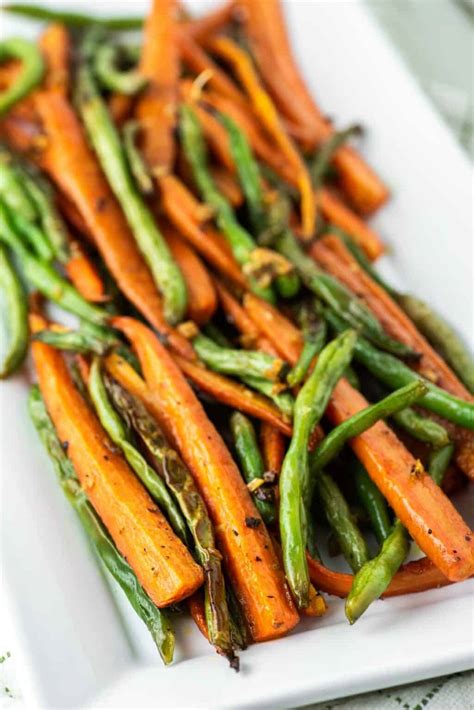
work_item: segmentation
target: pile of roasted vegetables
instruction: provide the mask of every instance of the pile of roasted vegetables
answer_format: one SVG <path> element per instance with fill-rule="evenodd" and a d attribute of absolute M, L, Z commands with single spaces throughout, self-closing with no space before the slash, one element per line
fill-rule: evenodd
<path fill-rule="evenodd" d="M 421 591 L 466 579 L 474 573 L 472 533 L 447 497 L 474 477 L 473 363 L 456 334 L 425 304 L 386 285 L 372 266 L 384 245 L 365 220 L 388 199 L 386 187 L 351 145 L 360 127 L 337 131 L 318 109 L 294 64 L 278 0 L 235 0 L 196 20 L 175 0 L 154 0 L 148 18 L 100 19 L 19 4 L 4 9 L 48 22 L 37 43 L 11 38 L 0 43 L 0 281 L 8 304 L 9 346 L 0 371 L 4 378 L 19 370 L 29 347 L 37 377 L 29 398 L 30 416 L 55 466 L 60 483 L 100 558 L 150 631 L 166 664 L 174 658 L 173 613 L 186 608 L 210 643 L 238 669 L 238 649 L 286 634 L 305 616 L 319 617 L 327 608 L 322 592 L 346 598 L 346 616 L 353 624 L 378 597 Z M 343 555 L 353 574 L 331 571 L 319 554 Z M 64 326 L 46 309 L 51 303 L 77 317 Z M 413 539 L 427 557 L 405 563 Z M 141 43 L 128 31 L 143 26 Z"/>

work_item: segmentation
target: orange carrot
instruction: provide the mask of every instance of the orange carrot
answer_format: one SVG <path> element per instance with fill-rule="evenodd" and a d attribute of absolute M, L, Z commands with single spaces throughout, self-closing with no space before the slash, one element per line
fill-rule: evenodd
<path fill-rule="evenodd" d="M 140 582 L 158 608 L 179 602 L 193 593 L 203 582 L 203 573 L 181 541 L 176 537 L 163 515 L 112 444 L 95 415 L 87 405 L 72 382 L 66 364 L 59 352 L 39 341 L 32 341 L 32 352 L 42 394 L 60 440 L 67 443 L 68 456 L 72 461 L 84 491 L 103 522 L 119 550 L 134 570 Z M 31 315 L 33 331 L 43 329 L 46 323 L 41 316 Z"/>
<path fill-rule="evenodd" d="M 351 441 L 352 448 L 384 496 L 420 547 L 448 579 L 459 582 L 474 573 L 474 545 L 471 531 L 448 499 L 383 421 L 379 421 L 371 428 Z M 289 321 L 271 306 L 249 293 L 244 299 L 244 306 L 256 324 L 271 341 L 280 355 L 292 364 L 296 364 L 302 345 L 301 334 Z M 366 407 L 369 403 L 345 379 L 341 379 L 333 392 L 326 414 L 333 424 L 338 425 Z"/>
<path fill-rule="evenodd" d="M 242 0 L 241 4 L 246 12 L 246 28 L 250 41 L 252 51 L 263 79 L 281 112 L 295 123 L 305 128 L 312 136 L 313 148 L 330 137 L 334 129 L 323 116 L 307 89 L 294 60 L 291 50 L 279 0 Z M 336 153 L 333 162 L 340 176 L 341 185 L 355 207 L 362 213 L 371 213 L 380 207 L 387 199 L 389 194 L 387 188 L 373 171 L 351 147 L 343 146 Z"/>
<path fill-rule="evenodd" d="M 340 199 L 335 192 L 323 187 L 317 194 L 318 203 L 322 213 L 326 220 L 345 231 L 353 237 L 356 242 L 363 250 L 369 259 L 374 260 L 378 258 L 384 251 L 384 247 L 379 235 L 373 230 Z"/>
<path fill-rule="evenodd" d="M 301 211 L 302 233 L 305 238 L 311 238 L 314 232 L 316 217 L 316 203 L 308 170 L 299 152 L 287 134 L 272 101 L 261 85 L 247 53 L 231 40 L 223 37 L 209 41 L 209 45 L 212 51 L 217 53 L 219 57 L 230 63 L 249 96 L 256 114 L 281 151 L 295 171 L 295 178 L 301 197 Z"/>
<path fill-rule="evenodd" d="M 209 206 L 200 202 L 183 182 L 179 178 L 174 175 L 168 175 L 161 178 L 159 183 L 162 199 L 173 200 L 181 203 L 185 211 L 193 220 L 197 224 L 202 224 L 212 218 L 213 214 L 213 209 Z"/>
<path fill-rule="evenodd" d="M 245 484 L 231 455 L 178 367 L 153 333 L 146 326 L 130 318 L 115 318 L 113 322 L 131 341 L 140 360 L 146 381 L 161 402 L 160 422 L 164 423 L 166 430 L 172 432 L 172 437 L 183 459 L 191 471 L 205 500 L 214 523 L 219 547 L 238 597 L 243 607 L 254 640 L 263 641 L 284 635 L 298 623 L 299 618 L 292 601 L 269 535 L 262 521 L 257 527 L 247 527 L 245 520 L 249 517 L 260 518 Z"/>
<path fill-rule="evenodd" d="M 263 421 L 260 430 L 260 440 L 262 453 L 266 470 L 276 475 L 279 475 L 285 454 L 286 450 L 285 440 L 281 432 L 273 426 Z"/>
<path fill-rule="evenodd" d="M 94 237 L 83 217 L 75 205 L 64 193 L 58 192 L 56 196 L 56 201 L 63 216 L 72 227 L 91 245 L 95 245 Z"/>
<path fill-rule="evenodd" d="M 176 149 L 174 135 L 177 116 L 177 94 L 180 66 L 177 39 L 177 0 L 153 0 L 152 7 L 146 22 L 140 69 L 141 74 L 148 80 L 147 86 L 138 99 L 135 111 L 141 127 L 141 139 L 144 156 L 153 174 L 159 176 L 172 172 Z"/>
<path fill-rule="evenodd" d="M 203 636 L 209 641 L 209 637 L 205 613 L 204 602 L 201 594 L 197 592 L 188 599 L 188 609 L 196 625 Z"/>
<path fill-rule="evenodd" d="M 242 191 L 236 179 L 225 167 L 215 166 L 210 166 L 210 172 L 215 183 L 218 189 L 227 199 L 233 207 L 238 207 L 242 205 L 244 199 Z"/>
<path fill-rule="evenodd" d="M 173 228 L 161 225 L 162 230 L 172 254 L 180 269 L 185 279 L 189 297 L 188 312 L 189 317 L 198 324 L 206 323 L 212 316 L 216 309 L 217 301 L 215 289 L 207 271 L 201 261 L 192 248 L 181 239 Z"/>
<path fill-rule="evenodd" d="M 40 37 L 39 43 L 47 68 L 46 75 L 43 84 L 44 88 L 58 92 L 65 97 L 69 94 L 71 79 L 70 72 L 71 50 L 71 45 L 69 33 L 65 25 L 59 23 L 49 24 Z"/>
<path fill-rule="evenodd" d="M 61 95 L 50 92 L 40 92 L 36 98 L 36 105 L 49 140 L 44 152 L 45 166 L 51 177 L 77 209 L 93 236 L 97 248 L 118 285 L 124 294 L 156 329 L 168 337 L 173 346 L 186 357 L 193 357 L 192 348 L 186 340 L 170 329 L 163 316 L 161 299 L 150 272 L 137 248 L 134 238 L 88 143 L 81 124 L 69 103 Z"/>
<path fill-rule="evenodd" d="M 108 108 L 114 122 L 120 127 L 129 118 L 133 105 L 133 98 L 127 95 L 116 93 L 112 93 L 108 100 Z"/>
<path fill-rule="evenodd" d="M 235 0 L 231 0 L 227 2 L 206 14 L 188 21 L 182 24 L 183 29 L 192 37 L 197 41 L 205 40 L 209 36 L 215 33 L 232 20 L 235 7 Z"/>
<path fill-rule="evenodd" d="M 445 586 L 451 583 L 428 558 L 424 558 L 404 564 L 393 578 L 382 598 L 420 592 Z M 320 562 L 308 556 L 308 562 L 311 581 L 322 591 L 343 598 L 347 597 L 351 589 L 354 578 L 352 574 L 336 572 L 327 568 Z"/>
<path fill-rule="evenodd" d="M 71 254 L 69 259 L 65 265 L 65 270 L 68 277 L 77 289 L 85 299 L 94 302 L 102 302 L 108 299 L 103 282 L 95 266 L 89 258 L 82 246 L 77 240 L 71 239 L 69 243 Z"/>

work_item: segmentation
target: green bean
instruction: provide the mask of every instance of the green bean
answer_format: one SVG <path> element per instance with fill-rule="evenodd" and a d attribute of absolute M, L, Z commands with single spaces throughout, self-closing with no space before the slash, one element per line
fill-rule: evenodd
<path fill-rule="evenodd" d="M 98 44 L 102 37 L 100 32 L 89 32 L 82 46 L 81 58 L 76 94 L 78 106 L 92 144 L 110 184 L 122 208 L 140 249 L 162 294 L 165 317 L 172 324 L 179 322 L 186 311 L 187 299 L 186 285 L 180 270 L 174 261 L 168 247 L 157 226 L 153 215 L 144 202 L 136 189 L 117 130 L 112 122 L 108 109 L 97 88 L 90 65 Z"/>
<path fill-rule="evenodd" d="M 177 453 L 169 445 L 164 434 L 156 421 L 148 412 L 140 400 L 120 386 L 113 378 L 105 374 L 105 384 L 112 401 L 130 428 L 135 431 L 153 458 L 154 463 L 176 500 L 193 536 L 197 557 L 205 572 L 205 608 L 210 642 L 228 658 L 233 667 L 238 667 L 238 660 L 235 656 L 231 636 L 229 612 L 226 599 L 226 587 L 224 579 L 220 554 L 216 548 L 214 533 L 205 503 L 198 490 L 191 474 Z"/>
<path fill-rule="evenodd" d="M 54 257 L 61 263 L 66 264 L 70 257 L 70 253 L 67 230 L 64 222 L 54 203 L 54 198 L 51 186 L 46 181 L 43 176 L 33 170 L 30 166 L 26 167 L 22 164 L 18 164 L 17 169 L 21 177 L 22 183 L 37 211 L 42 230 L 48 240 L 49 245 L 53 252 Z"/>
<path fill-rule="evenodd" d="M 359 390 L 360 388 L 360 380 L 356 372 L 352 366 L 348 366 L 344 373 L 344 377 L 346 378 L 353 388 Z"/>
<path fill-rule="evenodd" d="M 292 439 L 283 463 L 280 476 L 280 531 L 285 572 L 294 597 L 299 607 L 303 608 L 309 604 L 309 577 L 306 559 L 307 533 L 306 524 L 309 477 L 308 445 L 311 432 L 322 416 L 325 410 L 332 392 L 351 358 L 357 336 L 353 330 L 344 337 L 333 340 L 322 351 L 310 376 L 300 391 L 295 404 Z"/>
<path fill-rule="evenodd" d="M 225 348 L 220 346 L 206 336 L 199 334 L 192 341 L 194 349 L 201 360 L 209 367 L 218 372 L 239 377 L 249 375 L 273 381 L 277 381 L 285 377 L 288 367 L 284 361 L 262 352 Z"/>
<path fill-rule="evenodd" d="M 305 254 L 290 231 L 286 230 L 278 238 L 276 244 L 277 250 L 293 263 L 307 287 L 312 291 L 352 327 L 361 328 L 363 334 L 377 345 L 390 352 L 402 357 L 415 356 L 414 352 L 407 346 L 387 335 L 379 322 L 367 307 L 342 284 L 330 275 L 321 271 L 314 261 Z"/>
<path fill-rule="evenodd" d="M 274 280 L 274 283 L 279 295 L 285 299 L 290 299 L 295 297 L 299 292 L 301 288 L 301 280 L 295 269 L 285 274 L 278 275 Z"/>
<path fill-rule="evenodd" d="M 299 319 L 304 338 L 304 344 L 298 361 L 287 376 L 287 382 L 291 388 L 301 383 L 305 378 L 311 364 L 316 356 L 324 347 L 327 335 L 327 326 L 324 320 L 315 317 L 314 309 L 309 309 L 304 305 L 300 308 Z"/>
<path fill-rule="evenodd" d="M 226 579 L 226 593 L 231 622 L 231 634 L 233 643 L 235 647 L 245 650 L 253 641 L 250 631 L 249 631 L 246 619 L 239 602 L 236 596 L 231 583 Z"/>
<path fill-rule="evenodd" d="M 402 409 L 419 400 L 427 391 L 426 385 L 421 381 L 414 381 L 392 393 L 378 403 L 369 406 L 347 419 L 331 431 L 320 443 L 311 454 L 311 469 L 313 477 L 331 461 L 337 455 L 348 440 L 358 436 L 371 427 L 378 421 L 386 418 L 398 410 Z"/>
<path fill-rule="evenodd" d="M 144 23 L 143 17 L 114 17 L 108 18 L 87 14 L 57 11 L 50 8 L 35 4 L 13 3 L 8 3 L 2 6 L 2 10 L 31 19 L 49 22 L 57 22 L 65 24 L 69 26 L 82 28 L 99 25 L 110 30 L 129 30 L 140 29 Z"/>
<path fill-rule="evenodd" d="M 363 251 L 355 241 L 350 234 L 346 233 L 340 228 L 330 223 L 327 227 L 326 232 L 332 234 L 336 234 L 344 243 L 346 247 L 364 271 L 380 286 L 388 293 L 395 298 L 399 294 L 381 277 Z"/>
<path fill-rule="evenodd" d="M 83 491 L 77 478 L 73 465 L 66 455 L 60 443 L 38 387 L 34 386 L 30 389 L 29 402 L 30 416 L 43 444 L 52 460 L 60 484 L 67 498 L 77 513 L 85 531 L 93 546 L 98 557 L 122 589 L 136 613 L 146 625 L 157 647 L 164 662 L 168 665 L 173 660 L 174 644 L 174 634 L 167 614 L 156 607 L 141 586 L 135 574 L 124 558 L 120 555 Z"/>
<path fill-rule="evenodd" d="M 122 129 L 123 143 L 124 149 L 130 170 L 138 188 L 143 195 L 151 195 L 153 192 L 153 182 L 147 166 L 140 152 L 135 143 L 136 137 L 140 129 L 140 125 L 138 121 L 131 120 L 126 122 Z"/>
<path fill-rule="evenodd" d="M 254 427 L 249 418 L 239 412 L 234 412 L 230 419 L 230 426 L 233 437 L 234 445 L 243 475 L 247 483 L 259 479 L 264 480 L 265 467 L 261 453 L 258 445 Z M 268 524 L 273 524 L 276 519 L 276 511 L 274 501 L 274 488 L 263 485 L 252 493 L 252 498 L 264 521 Z"/>
<path fill-rule="evenodd" d="M 119 344 L 119 339 L 112 330 L 98 327 L 97 331 L 91 331 L 83 326 L 76 330 L 57 331 L 48 329 L 40 331 L 34 334 L 33 339 L 47 344 L 57 349 L 87 354 L 92 353 L 99 355 L 103 355 L 111 348 Z"/>
<path fill-rule="evenodd" d="M 0 240 L 7 244 L 19 258 L 26 280 L 30 283 L 46 297 L 64 309 L 86 320 L 100 325 L 105 323 L 110 315 L 103 309 L 88 302 L 78 293 L 76 289 L 58 274 L 50 264 L 43 262 L 30 254 L 24 246 L 21 240 L 9 224 L 8 216 L 0 200 Z"/>
<path fill-rule="evenodd" d="M 316 488 L 329 524 L 340 546 L 342 553 L 354 572 L 358 572 L 369 559 L 369 551 L 363 535 L 353 520 L 349 507 L 343 495 L 335 481 L 322 470 L 316 479 Z"/>
<path fill-rule="evenodd" d="M 6 378 L 16 371 L 22 363 L 26 355 L 28 344 L 28 331 L 26 294 L 4 247 L 0 243 L 0 287 L 4 293 L 6 310 L 9 326 L 9 338 L 10 342 L 2 363 L 0 365 L 0 379 Z"/>
<path fill-rule="evenodd" d="M 355 359 L 362 364 L 378 379 L 389 387 L 394 389 L 402 387 L 411 382 L 422 381 L 426 386 L 428 391 L 419 399 L 419 405 L 436 413 L 455 424 L 468 429 L 474 429 L 474 404 L 461 399 L 443 390 L 413 371 L 398 359 L 386 353 L 379 351 L 363 338 L 359 337 L 355 349 Z M 326 310 L 325 317 L 334 329 L 338 332 L 343 332 L 346 328 L 345 323 L 333 312 Z"/>
<path fill-rule="evenodd" d="M 309 169 L 313 184 L 317 188 L 321 187 L 331 167 L 331 161 L 336 151 L 350 138 L 355 135 L 359 135 L 363 132 L 359 125 L 353 125 L 342 131 L 334 132 L 330 138 L 319 147 L 314 157 L 311 159 Z"/>
<path fill-rule="evenodd" d="M 357 494 L 360 502 L 368 515 L 375 535 L 381 545 L 389 535 L 392 527 L 390 520 L 387 503 L 377 487 L 370 478 L 366 470 L 360 462 L 356 461 L 354 471 Z"/>
<path fill-rule="evenodd" d="M 421 415 L 409 407 L 393 414 L 392 418 L 397 425 L 418 440 L 430 444 L 437 449 L 446 446 L 449 442 L 449 435 L 446 429 L 435 421 Z"/>
<path fill-rule="evenodd" d="M 440 316 L 433 311 L 428 305 L 416 297 L 405 294 L 399 294 L 397 300 L 403 309 L 419 329 L 452 367 L 471 393 L 474 393 L 474 361 L 468 349 L 452 327 Z"/>
<path fill-rule="evenodd" d="M 28 221 L 19 213 L 13 211 L 6 205 L 4 205 L 8 218 L 16 232 L 22 236 L 29 244 L 39 259 L 45 262 L 51 262 L 54 258 L 54 253 L 48 238 L 46 234 L 35 224 Z"/>
<path fill-rule="evenodd" d="M 143 90 L 147 83 L 147 79 L 140 73 L 136 66 L 140 53 L 139 48 L 125 45 L 118 45 L 111 42 L 105 42 L 97 48 L 94 59 L 94 70 L 96 78 L 105 89 L 129 96 L 133 96 Z M 133 64 L 132 68 L 126 69 L 122 69 L 120 65 L 124 63 Z"/>
<path fill-rule="evenodd" d="M 208 159 L 206 147 L 199 121 L 193 109 L 183 104 L 180 109 L 180 117 L 179 126 L 182 145 L 185 156 L 192 170 L 194 180 L 203 198 L 216 211 L 216 223 L 228 241 L 236 261 L 242 266 L 246 266 L 251 263 L 252 253 L 256 247 L 252 237 L 238 222 L 230 204 L 217 188 L 208 169 Z M 250 278 L 252 290 L 259 295 L 267 300 L 274 301 L 273 290 L 269 287 L 260 287 L 254 278 Z"/>
<path fill-rule="evenodd" d="M 253 155 L 252 150 L 246 136 L 232 118 L 225 114 L 217 113 L 226 130 L 229 140 L 230 149 L 237 173 L 246 201 L 251 225 L 254 232 L 258 235 L 264 227 L 265 221 L 264 200 L 262 186 L 262 181 L 258 164 Z"/>
<path fill-rule="evenodd" d="M 10 59 L 18 59 L 22 64 L 22 68 L 21 72 L 12 85 L 7 89 L 0 93 L 0 117 L 9 111 L 11 107 L 28 94 L 41 82 L 44 72 L 44 62 L 39 48 L 34 42 L 19 38 L 9 38 L 0 42 L 0 63 Z"/>
<path fill-rule="evenodd" d="M 0 196 L 9 209 L 16 213 L 20 213 L 27 221 L 32 222 L 36 220 L 37 216 L 37 212 L 34 204 L 25 190 L 20 176 L 18 173 L 14 158 L 10 151 L 6 149 L 3 145 L 0 145 Z"/>
<path fill-rule="evenodd" d="M 249 387 L 266 396 L 279 408 L 282 413 L 288 420 L 292 419 L 294 408 L 294 396 L 289 392 L 285 391 L 281 391 L 279 387 L 269 380 L 263 378 L 250 375 L 241 375 L 239 379 Z"/>
<path fill-rule="evenodd" d="M 188 537 L 186 525 L 181 515 L 168 491 L 166 486 L 162 480 L 146 461 L 129 439 L 127 430 L 121 418 L 114 409 L 108 397 L 101 372 L 100 359 L 94 357 L 91 367 L 88 385 L 89 393 L 102 426 L 116 445 L 122 450 L 125 457 L 131 467 L 150 494 L 166 514 L 173 529 L 186 545 Z"/>
<path fill-rule="evenodd" d="M 345 612 L 347 618 L 352 625 L 366 610 L 370 604 L 384 593 L 393 577 L 405 559 L 409 549 L 409 540 L 406 531 L 401 522 L 397 519 L 390 534 L 385 540 L 379 553 L 375 558 L 366 562 L 354 577 L 353 583 L 345 604 Z"/>
<path fill-rule="evenodd" d="M 428 465 L 428 473 L 437 485 L 441 486 L 443 482 L 444 476 L 451 461 L 454 450 L 454 444 L 447 444 L 447 445 L 431 453 Z"/>

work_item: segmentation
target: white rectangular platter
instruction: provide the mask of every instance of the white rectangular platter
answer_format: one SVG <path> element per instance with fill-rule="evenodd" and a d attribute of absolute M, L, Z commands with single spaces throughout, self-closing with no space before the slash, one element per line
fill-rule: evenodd
<path fill-rule="evenodd" d="M 144 628 L 100 572 L 37 439 L 26 413 L 27 382 L 20 377 L 0 386 L 0 431 L 2 579 L 15 629 L 22 689 L 29 707 L 53 708 L 84 707 L 270 708 L 274 710 L 347 695 L 465 669 L 472 665 L 472 581 L 439 590 L 376 603 L 352 629 L 345 621 L 341 601 L 332 599 L 327 616 L 302 625 L 288 638 L 252 647 L 242 655 L 242 670 L 238 675 L 230 671 L 187 620 L 178 629 L 178 658 L 172 667 L 164 668 Z M 323 108 L 342 127 L 355 120 L 368 127 L 361 149 L 393 188 L 394 198 L 373 222 L 393 251 L 382 266 L 400 283 L 428 300 L 473 342 L 471 171 L 467 160 L 363 5 L 357 1 L 287 2 L 285 8 L 295 51 L 309 85 Z M 54 0 L 55 7 L 103 13 L 136 13 L 146 9 L 147 2 Z M 1 21 L 1 35 L 35 35 L 38 25 L 4 16 Z"/>

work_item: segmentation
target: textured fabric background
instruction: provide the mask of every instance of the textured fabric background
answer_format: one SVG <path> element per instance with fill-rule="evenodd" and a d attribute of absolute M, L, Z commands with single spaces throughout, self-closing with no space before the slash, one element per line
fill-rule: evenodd
<path fill-rule="evenodd" d="M 470 0 L 365 0 L 391 39 L 396 44 L 410 69 L 471 156 L 474 154 L 473 51 L 474 6 Z M 474 707 L 474 672 L 455 674 L 419 683 L 310 706 L 311 710 L 330 710 L 334 708 L 347 710 L 422 710 L 428 706 L 430 710 L 468 710 Z M 15 656 L 11 649 L 12 632 L 5 614 L 0 591 L 0 707 L 23 710 L 26 706 L 22 698 L 15 668 Z"/>

